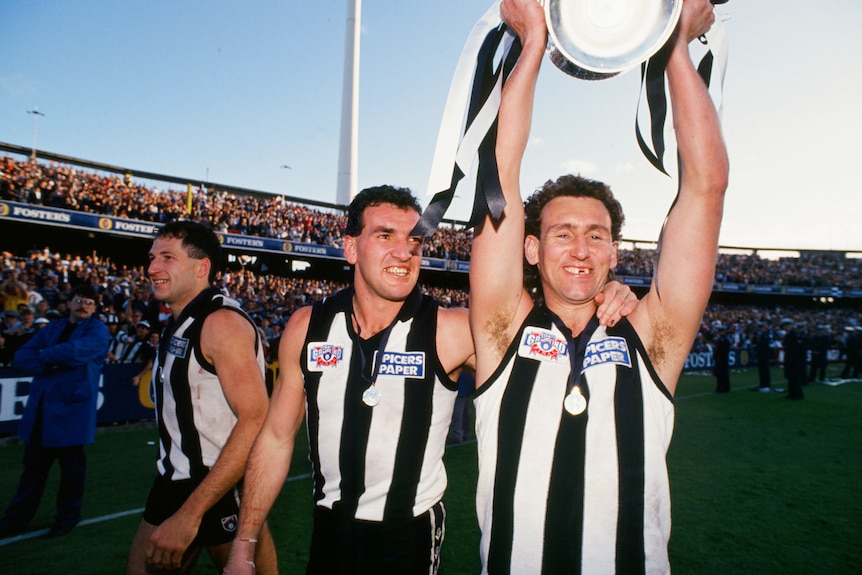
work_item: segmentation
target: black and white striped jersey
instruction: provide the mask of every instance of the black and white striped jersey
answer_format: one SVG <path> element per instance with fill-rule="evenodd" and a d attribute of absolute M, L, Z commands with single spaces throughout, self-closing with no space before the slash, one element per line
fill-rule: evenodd
<path fill-rule="evenodd" d="M 203 324 L 208 315 L 219 309 L 229 309 L 242 315 L 253 325 L 252 321 L 239 306 L 238 302 L 225 296 L 213 288 L 208 288 L 190 302 L 175 321 L 170 318 L 162 339 L 153 370 L 153 385 L 155 390 L 157 419 L 160 442 L 160 453 L 157 465 L 159 473 L 170 480 L 177 480 L 203 477 L 219 456 L 237 420 L 224 395 L 220 381 L 213 365 L 204 358 L 200 348 L 200 337 Z M 255 350 L 260 370 L 264 374 L 265 362 L 260 337 L 256 335 Z"/>
<path fill-rule="evenodd" d="M 656 374 L 635 331 L 626 319 L 613 328 L 598 327 L 586 343 L 578 392 L 570 381 L 570 344 L 543 306 L 531 311 L 495 374 L 479 389 L 475 400 L 479 454 L 477 509 L 480 524 L 483 573 L 577 573 L 590 574 L 669 573 L 667 547 L 670 531 L 670 499 L 665 455 L 671 439 L 674 417 L 672 396 Z M 566 403 L 566 396 L 574 393 L 578 402 Z"/>
<path fill-rule="evenodd" d="M 442 458 L 458 386 L 448 378 L 437 356 L 436 344 L 437 302 L 415 290 L 408 298 L 390 329 L 364 341 L 354 331 L 351 317 L 353 289 L 349 288 L 314 304 L 301 362 L 304 375 L 307 403 L 307 426 L 314 480 L 314 497 L 316 504 L 333 510 L 348 518 L 375 521 L 419 516 L 441 500 L 447 481 Z M 379 401 L 375 404 L 363 397 L 373 381 Z M 379 373 L 375 379 L 371 373 L 376 368 Z"/>

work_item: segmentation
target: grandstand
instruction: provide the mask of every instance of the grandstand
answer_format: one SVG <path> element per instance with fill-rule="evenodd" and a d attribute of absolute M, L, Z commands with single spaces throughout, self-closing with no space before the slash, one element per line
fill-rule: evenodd
<path fill-rule="evenodd" d="M 322 296 L 348 282 L 351 274 L 342 257 L 341 244 L 345 206 L 109 165 L 37 150 L 33 161 L 30 148 L 0 143 L 5 155 L 0 160 L 0 250 L 6 254 L 6 267 L 32 267 L 47 251 L 76 269 L 73 279 L 93 282 L 114 290 L 122 280 L 142 287 L 146 282 L 143 267 L 152 233 L 156 227 L 179 217 L 210 222 L 223 238 L 224 256 L 222 286 L 277 332 L 295 307 Z M 808 325 L 810 331 L 823 324 L 834 335 L 832 360 L 841 359 L 839 336 L 847 325 L 862 324 L 862 252 L 800 250 L 789 257 L 769 248 L 724 246 L 720 252 L 713 295 L 703 323 L 704 336 L 708 339 L 716 322 L 732 328 L 735 348 L 746 348 L 758 324 L 772 326 L 780 336 L 780 319 L 789 316 Z M 462 222 L 447 220 L 426 244 L 420 279 L 421 286 L 447 305 L 467 305 L 470 234 Z M 650 285 L 655 243 L 628 238 L 621 243 L 617 277 L 641 294 Z M 42 273 L 32 275 L 41 283 Z"/>

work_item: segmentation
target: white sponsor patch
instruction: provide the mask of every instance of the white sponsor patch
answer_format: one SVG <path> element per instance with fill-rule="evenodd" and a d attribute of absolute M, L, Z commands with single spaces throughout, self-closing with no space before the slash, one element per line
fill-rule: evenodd
<path fill-rule="evenodd" d="M 518 356 L 545 362 L 559 363 L 568 362 L 568 345 L 565 339 L 558 337 L 555 333 L 550 330 L 538 327 L 527 326 L 522 333 L 521 342 L 518 349 Z"/>
<path fill-rule="evenodd" d="M 387 352 L 383 353 L 382 359 L 379 366 L 379 375 L 384 375 L 413 378 L 424 378 L 425 374 L 425 352 Z M 375 360 L 377 356 L 377 352 L 375 352 Z"/>
<path fill-rule="evenodd" d="M 342 346 L 324 342 L 309 342 L 307 349 L 307 369 L 310 371 L 320 371 L 337 368 L 339 363 L 343 358 L 343 348 Z"/>
<path fill-rule="evenodd" d="M 608 337 L 600 340 L 588 343 L 585 352 L 583 364 L 583 370 L 598 365 L 609 363 L 623 365 L 631 368 L 631 360 L 628 346 L 626 340 L 621 337 Z"/>

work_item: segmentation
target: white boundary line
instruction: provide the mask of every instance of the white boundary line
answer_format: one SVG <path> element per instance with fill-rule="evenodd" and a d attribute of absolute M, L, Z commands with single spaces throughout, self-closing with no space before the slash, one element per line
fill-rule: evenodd
<path fill-rule="evenodd" d="M 131 515 L 138 515 L 143 513 L 144 508 L 139 508 L 106 515 L 98 517 L 83 520 L 76 526 L 84 526 L 103 522 L 120 518 Z M 18 535 L 0 540 L 0 547 L 20 541 L 45 536 L 51 529 L 40 529 L 35 531 L 31 531 Z M 311 478 L 311 473 L 293 476 L 286 479 L 285 483 L 305 479 Z"/>

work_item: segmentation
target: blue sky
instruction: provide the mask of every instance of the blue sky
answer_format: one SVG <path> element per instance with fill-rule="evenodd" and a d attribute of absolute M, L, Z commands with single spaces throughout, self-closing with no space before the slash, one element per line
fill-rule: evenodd
<path fill-rule="evenodd" d="M 31 146 L 34 122 L 28 110 L 39 108 L 36 143 L 40 149 L 115 165 L 334 202 L 337 172 L 346 7 L 345 0 L 230 2 L 226 0 L 80 0 L 3 0 L 0 13 L 3 56 L 0 68 L 0 141 Z M 724 128 L 732 163 L 721 243 L 730 246 L 862 250 L 862 194 L 857 173 L 862 129 L 862 90 L 857 70 L 862 50 L 856 36 L 862 5 L 851 0 L 806 3 L 795 0 L 731 0 L 717 11 L 732 16 L 725 24 L 731 46 L 724 100 Z M 443 106 L 458 57 L 471 27 L 491 5 L 491 0 L 439 0 L 432 2 L 364 0 L 362 22 L 358 187 L 387 183 L 410 187 L 424 199 Z M 534 127 L 522 174 L 525 194 L 548 179 L 573 171 L 610 183 L 627 211 L 626 238 L 655 240 L 675 191 L 675 182 L 654 170 L 639 153 L 633 131 L 639 79 L 636 70 L 610 80 L 587 82 L 569 78 L 546 60 L 539 82 Z M 469 190 L 462 189 L 448 216 L 467 218 Z"/>

